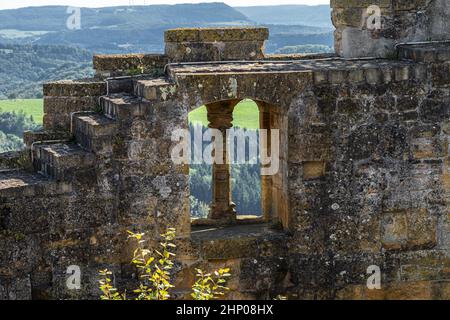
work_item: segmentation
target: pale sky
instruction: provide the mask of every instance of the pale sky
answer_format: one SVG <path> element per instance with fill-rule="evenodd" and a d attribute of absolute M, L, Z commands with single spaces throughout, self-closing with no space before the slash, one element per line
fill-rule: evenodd
<path fill-rule="evenodd" d="M 277 1 L 271 0 L 206 0 L 195 1 L 191 0 L 115 0 L 0 0 L 0 9 L 8 9 L 32 6 L 55 5 L 63 5 L 79 7 L 100 7 L 124 5 L 165 4 L 188 3 L 215 2 L 224 2 L 232 6 L 244 6 L 267 5 L 298 4 L 318 5 L 321 4 L 329 4 L 331 0 L 281 0 Z"/>

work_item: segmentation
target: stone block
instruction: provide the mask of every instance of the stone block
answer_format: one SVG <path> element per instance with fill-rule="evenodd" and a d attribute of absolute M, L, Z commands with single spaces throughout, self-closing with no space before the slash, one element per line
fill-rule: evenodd
<path fill-rule="evenodd" d="M 165 50 L 166 54 L 171 62 L 216 61 L 239 60 L 258 60 L 264 58 L 264 43 L 268 38 L 268 28 L 255 28 L 249 27 L 247 28 L 190 28 L 169 30 L 165 32 L 165 39 L 166 45 Z"/>
<path fill-rule="evenodd" d="M 184 28 L 168 30 L 164 33 L 165 38 L 165 42 L 209 42 L 232 41 L 262 41 L 267 40 L 269 36 L 269 32 L 268 28 L 240 27 L 233 28 Z"/>
<path fill-rule="evenodd" d="M 309 162 L 304 162 L 303 165 L 303 179 L 306 180 L 311 180 L 320 178 L 324 176 L 325 175 L 326 167 L 326 162 L 322 161 L 318 161 L 316 162 L 313 161 Z"/>
<path fill-rule="evenodd" d="M 436 230 L 437 226 L 437 221 L 435 217 L 429 213 L 427 209 L 411 209 L 394 212 L 384 213 L 382 221 L 382 239 L 383 247 L 389 250 L 412 249 L 430 248 L 435 246 L 437 242 Z"/>
<path fill-rule="evenodd" d="M 384 249 L 401 249 L 403 245 L 407 242 L 408 237 L 408 233 L 407 216 L 405 212 L 397 212 L 384 215 L 382 222 L 382 241 Z"/>
<path fill-rule="evenodd" d="M 48 83 L 44 83 L 43 90 L 44 96 L 62 96 L 73 97 L 96 96 L 100 96 L 106 94 L 106 82 L 93 79 L 87 79 L 85 80 L 65 80 Z"/>
<path fill-rule="evenodd" d="M 159 75 L 164 74 L 164 69 L 168 62 L 168 58 L 164 55 L 158 54 L 119 54 L 115 55 L 95 55 L 93 59 L 93 66 L 99 76 L 106 77 L 131 76 L 141 74 L 148 74 Z"/>

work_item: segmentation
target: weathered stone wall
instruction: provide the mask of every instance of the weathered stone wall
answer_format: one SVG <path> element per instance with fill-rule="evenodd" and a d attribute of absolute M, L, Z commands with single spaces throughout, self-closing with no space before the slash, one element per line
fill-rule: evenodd
<path fill-rule="evenodd" d="M 402 299 L 415 298 L 449 298 L 439 290 L 448 291 L 448 276 L 445 271 L 449 265 L 449 233 L 448 162 L 448 124 L 450 105 L 448 85 L 442 87 L 439 81 L 405 78 L 401 82 L 380 78 L 377 83 L 350 83 L 346 85 L 315 85 L 307 107 L 310 116 L 319 118 L 324 125 L 318 132 L 313 134 L 311 129 L 299 136 L 290 138 L 290 152 L 297 160 L 289 166 L 291 187 L 290 192 L 291 214 L 295 214 L 295 230 L 290 251 L 292 284 L 301 294 L 312 297 L 365 299 L 374 298 Z M 383 275 L 383 291 L 369 291 L 362 279 L 367 278 L 366 271 L 369 265 L 380 265 Z M 314 167 L 326 168 L 321 177 L 308 179 L 309 171 Z M 304 121 L 305 115 L 296 111 L 292 122 Z"/>
<path fill-rule="evenodd" d="M 405 45 L 398 48 L 398 60 L 324 58 L 297 60 L 285 57 L 252 61 L 245 50 L 237 52 L 244 61 L 181 63 L 166 56 L 142 56 L 102 56 L 94 58 L 98 73 L 96 79 L 46 84 L 44 89 L 46 100 L 45 131 L 26 134 L 29 158 L 17 154 L 0 157 L 4 169 L 0 174 L 0 299 L 93 299 L 98 297 L 98 269 L 110 268 L 118 287 L 131 289 L 136 282 L 136 271 L 129 263 L 134 246 L 126 240 L 126 230 L 147 232 L 150 249 L 157 245 L 158 235 L 168 227 L 176 227 L 178 248 L 174 276 L 177 298 L 186 298 L 198 266 L 208 271 L 225 265 L 232 268 L 230 298 L 271 298 L 280 293 L 299 299 L 368 299 L 449 298 L 450 240 L 450 157 L 449 152 L 450 126 L 450 50 L 447 43 L 425 45 Z M 172 132 L 188 127 L 188 112 L 202 105 L 223 101 L 238 101 L 246 98 L 254 99 L 266 114 L 261 116 L 263 126 L 280 130 L 280 171 L 274 176 L 266 178 L 264 195 L 270 218 L 262 224 L 236 224 L 219 230 L 190 227 L 188 166 L 174 164 L 169 156 L 173 147 Z M 367 267 L 378 265 L 382 272 L 382 289 L 373 291 L 366 288 Z M 71 265 L 81 266 L 82 290 L 68 290 L 66 269 Z M 248 31 L 214 30 L 230 43 Z M 211 57 L 208 49 L 203 57 Z"/>
<path fill-rule="evenodd" d="M 392 57 L 395 53 L 395 45 L 404 42 L 439 40 L 450 40 L 450 7 L 447 0 L 388 0 L 362 1 L 332 0 L 331 5 L 333 9 L 332 14 L 333 23 L 336 28 L 335 35 L 335 43 L 336 53 L 344 57 Z M 374 29 L 370 15 L 375 12 L 367 9 L 375 4 L 381 11 L 381 28 Z"/>
<path fill-rule="evenodd" d="M 269 263 L 279 267 L 286 276 L 284 280 L 293 297 L 308 298 L 438 298 L 447 297 L 448 239 L 448 146 L 449 92 L 448 63 L 437 58 L 445 55 L 448 49 L 437 51 L 432 47 L 434 58 L 428 64 L 371 60 L 358 62 L 317 61 L 319 68 L 300 73 L 250 72 L 252 68 L 245 64 L 227 65 L 227 72 L 219 73 L 220 66 L 188 67 L 172 67 L 170 71 L 181 76 L 175 79 L 182 92 L 189 92 L 187 107 L 211 102 L 211 98 L 219 100 L 247 98 L 268 102 L 279 108 L 280 112 L 288 115 L 288 127 L 279 124 L 275 127 L 288 132 L 288 217 L 280 217 L 285 227 L 292 233 L 287 251 L 276 252 L 284 259 L 282 264 L 256 257 L 257 265 L 269 273 Z M 383 290 L 373 292 L 366 289 L 366 270 L 371 265 L 378 265 L 383 271 Z M 401 56 L 406 55 L 405 50 L 416 52 L 411 56 L 420 57 L 428 47 L 406 46 L 399 51 Z M 271 91 L 265 90 L 272 83 L 280 84 L 279 88 Z M 281 197 L 274 195 L 273 202 L 282 201 Z M 241 273 L 244 277 L 250 270 L 242 268 Z M 265 289 L 255 287 L 255 291 L 261 294 Z"/>

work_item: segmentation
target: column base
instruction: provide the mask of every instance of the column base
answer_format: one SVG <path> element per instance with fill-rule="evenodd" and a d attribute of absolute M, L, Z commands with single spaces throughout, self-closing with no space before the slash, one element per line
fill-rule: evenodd
<path fill-rule="evenodd" d="M 229 221 L 231 222 L 236 220 L 237 218 L 236 206 L 233 202 L 229 208 L 225 210 L 217 208 L 214 206 L 211 207 L 211 211 L 208 217 L 208 219 Z"/>

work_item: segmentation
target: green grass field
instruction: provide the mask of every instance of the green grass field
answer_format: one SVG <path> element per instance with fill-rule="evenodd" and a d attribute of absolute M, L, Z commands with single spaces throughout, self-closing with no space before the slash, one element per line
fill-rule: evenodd
<path fill-rule="evenodd" d="M 22 111 L 26 114 L 33 117 L 33 118 L 38 124 L 42 124 L 43 112 L 43 99 L 17 99 L 15 100 L 0 100 L 0 112 L 17 112 Z M 251 129 L 259 129 L 259 112 L 256 103 L 251 100 L 244 100 L 236 106 L 233 114 L 234 118 L 234 126 Z M 200 123 L 206 126 L 208 125 L 206 107 L 202 107 L 192 111 L 189 115 L 189 121 L 193 123 Z"/>
<path fill-rule="evenodd" d="M 256 103 L 251 100 L 244 100 L 237 105 L 234 110 L 233 115 L 234 118 L 233 125 L 237 127 L 251 129 L 259 129 L 260 126 L 259 121 L 259 111 Z M 207 127 L 208 124 L 206 107 L 202 107 L 194 110 L 189 114 L 189 121 L 192 123 L 200 123 Z"/>
<path fill-rule="evenodd" d="M 23 111 L 27 116 L 32 116 L 35 122 L 42 125 L 43 117 L 43 99 L 17 99 L 15 100 L 0 100 L 0 112 L 18 112 Z"/>

